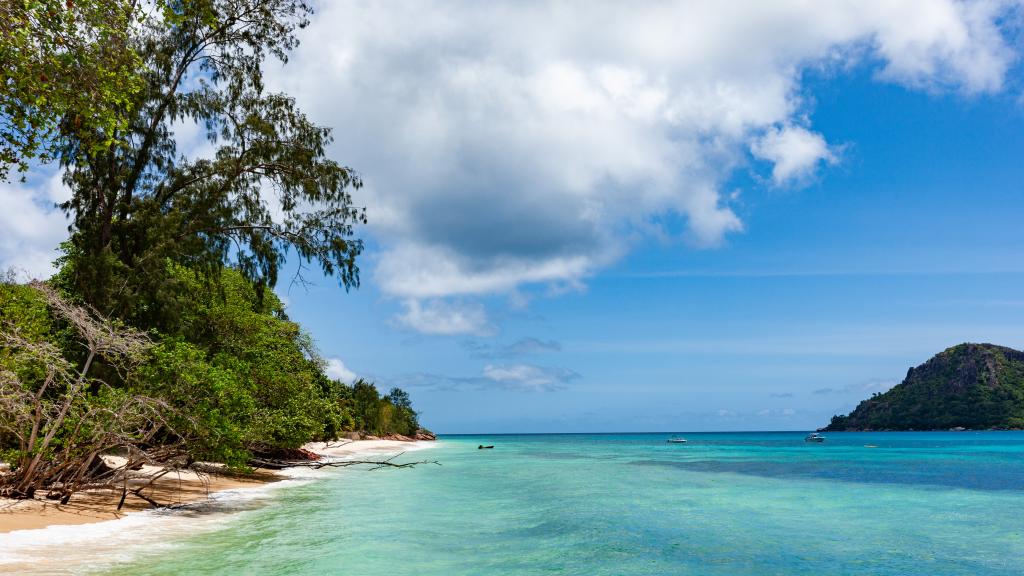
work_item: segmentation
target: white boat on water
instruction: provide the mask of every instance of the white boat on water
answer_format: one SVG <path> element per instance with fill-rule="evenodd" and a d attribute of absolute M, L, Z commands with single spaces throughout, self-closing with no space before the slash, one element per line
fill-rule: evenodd
<path fill-rule="evenodd" d="M 819 443 L 824 442 L 826 438 L 815 431 L 814 433 L 811 433 L 805 437 L 805 442 L 817 442 Z"/>
<path fill-rule="evenodd" d="M 669 443 L 685 443 L 688 441 L 684 438 L 677 437 L 673 437 L 669 439 L 666 441 Z"/>

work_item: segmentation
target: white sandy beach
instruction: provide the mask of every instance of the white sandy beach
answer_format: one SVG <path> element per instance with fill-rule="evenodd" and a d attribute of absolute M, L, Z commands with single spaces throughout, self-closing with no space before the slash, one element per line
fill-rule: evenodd
<path fill-rule="evenodd" d="M 164 502 L 189 503 L 186 507 L 172 510 L 146 508 L 146 502 L 126 503 L 124 512 L 114 512 L 120 494 L 102 493 L 76 495 L 72 502 L 63 506 L 50 501 L 0 501 L 0 574 L 78 574 L 82 568 L 128 560 L 140 551 L 155 551 L 166 547 L 182 537 L 213 531 L 244 511 L 264 506 L 278 489 L 314 481 L 329 471 L 297 467 L 274 472 L 260 471 L 251 479 L 203 476 L 188 472 L 166 476 L 156 483 L 152 495 Z M 346 441 L 310 444 L 304 447 L 329 458 L 377 460 L 390 455 L 430 448 L 438 443 L 426 441 L 367 440 Z"/>
<path fill-rule="evenodd" d="M 97 491 L 77 494 L 69 504 L 63 505 L 45 499 L 0 501 L 0 548 L 3 548 L 4 534 L 19 531 L 44 529 L 53 526 L 89 524 L 121 519 L 133 513 L 150 509 L 149 504 L 137 498 L 128 497 L 121 512 L 115 509 L 121 493 L 109 491 Z M 221 492 L 257 488 L 291 475 L 261 470 L 249 478 L 203 475 L 188 471 L 171 473 L 157 481 L 147 492 L 158 501 L 173 504 L 194 503 L 204 501 Z M 430 448 L 435 442 L 421 441 L 369 440 L 345 440 L 331 443 L 310 443 L 305 448 L 327 457 L 349 459 L 370 459 L 384 455 Z M 139 473 L 140 478 L 132 483 L 139 485 L 149 482 L 145 478 L 157 469 L 145 466 Z M 117 457 L 107 457 L 115 464 Z"/>
<path fill-rule="evenodd" d="M 346 440 L 329 443 L 314 443 L 306 444 L 304 448 L 325 456 L 339 458 L 369 457 L 374 455 L 389 454 L 415 451 L 430 448 L 436 445 L 437 441 L 408 441 L 386 440 L 358 440 L 354 441 Z"/>

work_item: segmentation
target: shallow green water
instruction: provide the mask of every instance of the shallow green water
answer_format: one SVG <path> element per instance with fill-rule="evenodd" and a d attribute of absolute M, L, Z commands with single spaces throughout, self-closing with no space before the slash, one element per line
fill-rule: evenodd
<path fill-rule="evenodd" d="M 337 471 L 300 486 L 281 488 L 256 508 L 231 515 L 191 536 L 169 530 L 157 551 L 98 569 L 110 574 L 334 574 L 345 575 L 638 574 L 761 575 L 772 574 L 1024 575 L 1024 433 L 985 433 L 832 434 L 824 445 L 804 443 L 802 433 L 691 434 L 687 445 L 666 444 L 667 435 L 554 435 L 445 438 L 437 448 L 406 455 L 406 459 L 431 458 L 443 464 L 409 470 Z M 495 450 L 476 450 L 479 443 L 496 445 Z"/>

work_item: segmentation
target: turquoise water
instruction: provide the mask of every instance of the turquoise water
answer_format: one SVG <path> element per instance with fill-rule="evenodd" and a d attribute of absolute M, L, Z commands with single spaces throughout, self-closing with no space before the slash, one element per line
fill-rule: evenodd
<path fill-rule="evenodd" d="M 655 575 L 1024 575 L 1024 433 L 989 432 L 981 433 L 832 433 L 825 444 L 807 444 L 798 433 L 688 434 L 688 445 L 666 444 L 667 435 L 547 435 L 446 437 L 437 448 L 406 455 L 404 459 L 436 459 L 442 464 L 399 470 L 335 471 L 312 483 L 279 490 L 265 505 L 236 514 L 212 531 L 180 537 L 157 551 L 102 570 L 113 574 L 166 575 L 175 574 L 492 575 L 502 574 Z M 496 445 L 495 450 L 476 450 L 480 443 Z"/>

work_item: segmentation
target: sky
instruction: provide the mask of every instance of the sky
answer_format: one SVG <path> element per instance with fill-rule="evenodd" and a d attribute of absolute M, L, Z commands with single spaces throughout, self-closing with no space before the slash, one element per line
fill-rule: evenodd
<path fill-rule="evenodd" d="M 1024 350 L 1024 100 L 1020 36 L 1024 6 L 1017 2 L 898 1 L 570 2 L 345 1 L 321 2 L 287 64 L 268 63 L 268 89 L 290 93 L 313 120 L 333 128 L 332 157 L 360 172 L 366 185 L 353 196 L 368 211 L 360 289 L 347 292 L 331 277 L 306 288 L 278 285 L 290 316 L 313 334 L 334 377 L 373 379 L 383 390 L 396 385 L 408 390 L 425 426 L 442 433 L 755 430 L 811 430 L 902 380 L 908 368 L 961 341 L 992 342 Z M 68 194 L 51 168 L 43 167 L 22 184 L 0 184 L 0 264 L 46 276 L 67 224 L 52 204 Z M 183 149 L 202 154 L 200 129 L 182 124 L 177 131 Z"/>

